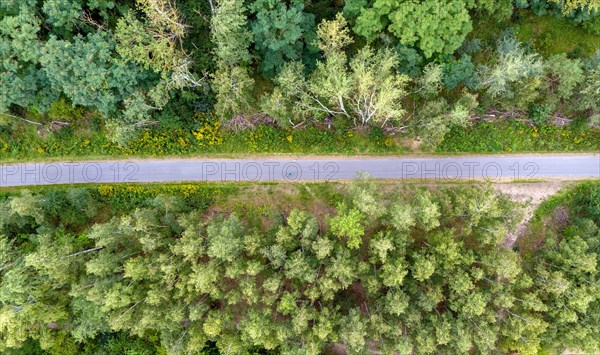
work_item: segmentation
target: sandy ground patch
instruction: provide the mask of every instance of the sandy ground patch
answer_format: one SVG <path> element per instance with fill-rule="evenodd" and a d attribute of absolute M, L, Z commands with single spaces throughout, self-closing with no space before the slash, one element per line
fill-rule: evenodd
<path fill-rule="evenodd" d="M 512 248 L 519 237 L 526 231 L 527 225 L 534 212 L 541 202 L 550 196 L 554 194 L 569 182 L 561 181 L 545 181 L 547 182 L 495 184 L 494 189 L 511 197 L 514 201 L 521 202 L 526 204 L 523 219 L 514 232 L 506 234 L 504 245 L 508 248 Z"/>

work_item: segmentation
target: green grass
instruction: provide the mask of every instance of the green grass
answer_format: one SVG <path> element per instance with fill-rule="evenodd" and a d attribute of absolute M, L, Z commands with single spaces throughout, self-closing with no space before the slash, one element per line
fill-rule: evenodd
<path fill-rule="evenodd" d="M 516 34 L 519 40 L 530 43 L 535 51 L 546 57 L 556 54 L 563 53 L 569 53 L 574 56 L 579 57 L 587 57 L 594 53 L 600 46 L 600 36 L 595 35 L 588 32 L 571 20 L 567 18 L 558 18 L 551 15 L 537 16 L 529 11 L 522 10 L 518 12 L 518 20 L 515 24 L 517 29 Z"/>
<path fill-rule="evenodd" d="M 532 11 L 524 9 L 515 11 L 511 20 L 498 22 L 492 15 L 484 15 L 476 16 L 473 23 L 474 30 L 468 35 L 470 39 L 477 38 L 493 45 L 496 38 L 506 30 L 513 28 L 516 33 L 516 37 L 522 42 L 531 44 L 533 50 L 546 57 L 556 54 L 566 53 L 573 57 L 588 57 L 600 48 L 600 36 L 591 33 L 569 18 L 559 17 L 552 15 L 537 16 Z M 479 53 L 477 58 L 485 57 L 486 53 Z"/>
<path fill-rule="evenodd" d="M 588 129 L 582 126 L 572 125 L 560 128 L 553 126 L 548 126 L 539 128 L 533 127 L 521 122 L 510 121 L 502 122 L 481 122 L 470 127 L 452 130 L 438 147 L 436 151 L 440 153 L 520 153 L 543 152 L 573 152 L 596 151 L 600 150 L 600 131 Z"/>
<path fill-rule="evenodd" d="M 214 156 L 272 154 L 306 154 L 322 155 L 341 154 L 345 155 L 364 154 L 402 154 L 404 150 L 398 141 L 387 137 L 378 129 L 373 129 L 365 135 L 352 130 L 336 131 L 311 127 L 305 129 L 289 130 L 280 129 L 270 126 L 260 126 L 256 129 L 237 132 L 229 131 L 221 133 L 222 141 L 211 144 L 196 138 L 191 131 L 181 130 L 163 130 L 155 129 L 146 131 L 126 146 L 120 147 L 110 141 L 103 132 L 76 132 L 68 128 L 56 133 L 50 133 L 42 137 L 37 134 L 33 128 L 22 126 L 13 131 L 0 131 L 0 161 L 37 161 L 59 159 L 95 159 L 145 157 L 194 156 L 209 155 Z"/>
<path fill-rule="evenodd" d="M 103 132 L 82 134 L 66 131 L 40 136 L 27 126 L 12 132 L 0 132 L 0 162 L 71 160 L 97 160 L 117 158 L 126 159 L 137 158 L 206 156 L 223 157 L 288 154 L 295 155 L 397 155 L 421 153 L 404 149 L 401 140 L 407 136 L 386 137 L 379 129 L 365 134 L 354 131 L 333 131 L 313 127 L 299 130 L 283 130 L 268 126 L 259 126 L 258 129 L 239 132 L 224 132 L 221 144 L 208 145 L 200 141 L 189 131 L 149 130 L 124 148 L 112 143 Z M 434 153 L 442 154 L 481 153 L 570 152 L 598 151 L 600 147 L 600 132 L 589 130 L 583 127 L 544 127 L 535 132 L 534 128 L 518 122 L 501 122 L 497 123 L 479 123 L 470 127 L 452 130 Z"/>

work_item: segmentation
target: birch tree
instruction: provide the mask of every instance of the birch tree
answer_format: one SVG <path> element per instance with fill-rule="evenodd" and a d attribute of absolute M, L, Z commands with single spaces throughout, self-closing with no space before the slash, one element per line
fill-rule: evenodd
<path fill-rule="evenodd" d="M 290 116 L 300 120 L 309 118 L 321 120 L 327 117 L 342 117 L 352 121 L 356 125 L 367 125 L 372 124 L 385 125 L 388 121 L 401 122 L 405 113 L 401 101 L 406 94 L 405 88 L 409 77 L 396 74 L 397 59 L 394 53 L 387 49 L 376 51 L 368 47 L 362 48 L 349 63 L 344 49 L 352 42 L 345 18 L 339 14 L 333 21 L 324 20 L 318 27 L 319 47 L 325 59 L 317 63 L 316 70 L 306 78 L 304 74 L 304 66 L 296 62 L 286 65 L 276 80 L 278 85 L 272 94 L 263 102 L 262 109 L 284 123 Z"/>

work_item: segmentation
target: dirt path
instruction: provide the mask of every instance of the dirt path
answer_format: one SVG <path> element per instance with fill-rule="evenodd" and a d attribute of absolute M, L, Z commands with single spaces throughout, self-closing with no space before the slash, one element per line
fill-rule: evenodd
<path fill-rule="evenodd" d="M 526 231 L 527 225 L 534 212 L 541 202 L 550 196 L 554 194 L 564 186 L 571 182 L 559 181 L 548 181 L 536 183 L 519 183 L 497 184 L 494 185 L 495 190 L 508 195 L 515 201 L 519 202 L 526 203 L 523 220 L 517 227 L 515 231 L 507 234 L 504 245 L 508 248 L 512 248 L 519 237 Z"/>

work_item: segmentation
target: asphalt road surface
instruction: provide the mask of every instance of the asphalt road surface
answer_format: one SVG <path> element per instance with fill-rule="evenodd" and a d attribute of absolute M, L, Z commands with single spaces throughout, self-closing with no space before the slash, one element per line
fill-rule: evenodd
<path fill-rule="evenodd" d="M 338 157 L 302 159 L 283 158 L 237 159 L 207 159 L 112 161 L 55 163 L 0 164 L 0 187 L 57 184 L 84 183 L 149 182 L 212 181 L 322 181 L 354 178 L 360 173 L 366 173 L 377 178 L 406 179 L 487 179 L 497 181 L 553 178 L 576 179 L 600 179 L 600 154 L 522 155 L 487 156 L 435 157 L 426 158 L 394 157 L 336 158 Z"/>

